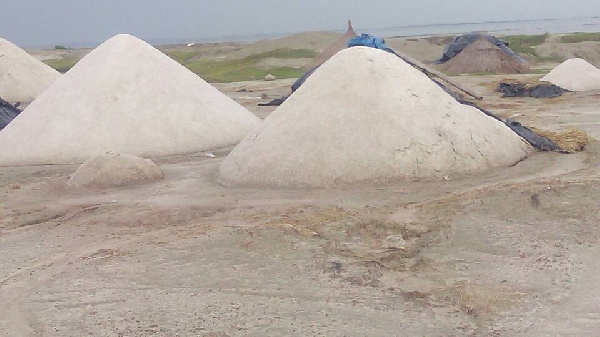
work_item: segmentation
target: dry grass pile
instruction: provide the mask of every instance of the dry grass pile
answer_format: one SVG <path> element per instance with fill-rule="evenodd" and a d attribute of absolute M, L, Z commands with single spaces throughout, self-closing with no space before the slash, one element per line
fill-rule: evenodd
<path fill-rule="evenodd" d="M 550 140 L 556 144 L 560 149 L 569 153 L 579 152 L 584 150 L 586 146 L 590 143 L 591 139 L 586 132 L 579 129 L 571 128 L 561 132 L 556 132 L 544 130 L 536 128 L 531 127 L 529 128 L 538 135 L 546 138 Z"/>
<path fill-rule="evenodd" d="M 497 285 L 491 286 L 487 286 L 463 281 L 447 288 L 435 291 L 430 295 L 432 299 L 450 304 L 458 308 L 467 314 L 475 316 L 486 315 L 492 315 L 499 312 L 509 310 L 519 303 L 525 294 L 517 291 L 509 287 L 505 287 Z"/>
<path fill-rule="evenodd" d="M 524 73 L 528 71 L 528 67 L 506 54 L 499 48 L 484 38 L 481 38 L 468 46 L 457 56 L 444 64 L 442 68 L 445 72 L 457 74 L 470 73 L 501 73 L 505 74 Z"/>

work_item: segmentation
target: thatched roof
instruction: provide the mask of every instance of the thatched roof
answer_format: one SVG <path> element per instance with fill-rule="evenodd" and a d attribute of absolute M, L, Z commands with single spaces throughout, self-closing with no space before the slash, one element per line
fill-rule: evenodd
<path fill-rule="evenodd" d="M 307 70 L 312 69 L 324 63 L 340 51 L 347 48 L 347 44 L 349 40 L 358 36 L 354 30 L 352 24 L 350 20 L 348 20 L 348 28 L 346 33 L 339 39 L 327 48 L 320 53 L 313 61 L 304 68 Z"/>
<path fill-rule="evenodd" d="M 454 58 L 446 62 L 442 68 L 445 72 L 458 74 L 465 73 L 501 73 L 505 74 L 526 72 L 528 69 L 527 65 L 521 63 L 505 53 L 498 47 L 491 43 L 486 38 L 481 38 L 468 46 L 459 54 Z"/>

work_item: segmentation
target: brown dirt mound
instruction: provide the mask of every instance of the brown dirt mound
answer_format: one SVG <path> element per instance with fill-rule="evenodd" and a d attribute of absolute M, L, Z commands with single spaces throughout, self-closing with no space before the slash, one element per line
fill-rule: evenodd
<path fill-rule="evenodd" d="M 506 54 L 499 48 L 491 43 L 487 39 L 482 38 L 467 46 L 459 55 L 445 63 L 442 68 L 445 72 L 458 74 L 465 73 L 501 73 L 505 74 L 518 73 L 523 73 L 529 70 L 527 66 L 518 62 L 510 56 Z"/>
<path fill-rule="evenodd" d="M 306 71 L 315 67 L 319 66 L 327 61 L 333 56 L 343 49 L 347 48 L 347 44 L 349 40 L 357 36 L 357 35 L 353 28 L 350 20 L 349 19 L 347 32 L 339 39 L 326 49 L 320 54 L 309 64 L 305 67 Z"/>

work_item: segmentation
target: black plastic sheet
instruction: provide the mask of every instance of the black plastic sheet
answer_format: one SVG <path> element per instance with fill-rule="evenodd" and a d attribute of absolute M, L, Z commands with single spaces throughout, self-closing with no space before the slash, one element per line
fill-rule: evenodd
<path fill-rule="evenodd" d="M 544 83 L 536 85 L 528 85 L 523 83 L 513 82 L 500 82 L 496 90 L 498 92 L 502 92 L 504 97 L 522 97 L 545 98 L 550 98 L 562 96 L 566 90 L 560 87 L 553 84 Z"/>
<path fill-rule="evenodd" d="M 11 121 L 19 115 L 21 111 L 20 110 L 9 103 L 0 98 L 0 130 L 1 130 L 7 126 Z"/>

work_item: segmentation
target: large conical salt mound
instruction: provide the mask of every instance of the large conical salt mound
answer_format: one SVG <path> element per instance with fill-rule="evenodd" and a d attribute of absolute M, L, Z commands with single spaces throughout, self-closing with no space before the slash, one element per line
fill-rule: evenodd
<path fill-rule="evenodd" d="M 466 47 L 463 51 L 454 58 L 446 62 L 442 67 L 445 72 L 458 74 L 467 73 L 486 73 L 503 74 L 522 73 L 527 71 L 527 66 L 521 63 L 484 38 L 480 38 Z"/>
<path fill-rule="evenodd" d="M 392 54 L 372 48 L 354 47 L 340 52 L 316 71 L 299 90 L 263 122 L 257 131 L 241 142 L 224 161 L 220 169 L 221 180 L 226 184 L 233 185 L 296 187 L 327 187 L 356 182 L 380 182 L 397 179 L 454 177 L 460 174 L 511 165 L 524 158 L 528 152 L 529 145 L 502 123 L 484 114 L 477 109 L 459 103 L 425 75 Z"/>
<path fill-rule="evenodd" d="M 600 90 L 600 70 L 586 61 L 580 58 L 573 59 L 570 59 L 559 65 L 539 81 L 546 81 L 568 90 L 573 91 L 583 91 Z"/>
<path fill-rule="evenodd" d="M 12 144 L 0 152 L 0 165 L 23 165 L 80 163 L 108 149 L 125 154 L 147 157 L 195 152 L 235 144 L 242 139 L 260 123 L 258 118 L 178 63 L 146 43 L 130 35 L 119 35 L 110 39 L 85 57 L 71 70 L 60 78 L 0 133 L 0 144 Z"/>
<path fill-rule="evenodd" d="M 35 58 L 20 48 L 5 39 L 0 38 L 0 97 L 11 103 L 22 102 L 31 102 L 52 84 L 56 80 L 61 76 L 58 72 Z"/>

